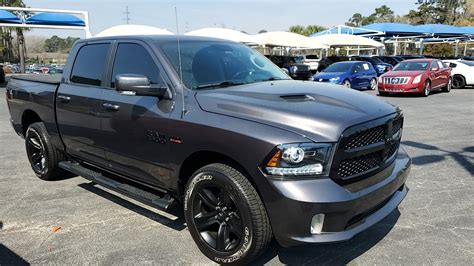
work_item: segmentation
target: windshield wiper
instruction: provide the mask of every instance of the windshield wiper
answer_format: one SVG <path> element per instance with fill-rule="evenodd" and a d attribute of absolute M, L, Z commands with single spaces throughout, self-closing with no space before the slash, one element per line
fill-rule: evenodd
<path fill-rule="evenodd" d="M 225 82 L 220 82 L 216 83 L 206 84 L 200 85 L 195 87 L 195 89 L 201 89 L 217 87 L 227 87 L 239 85 L 245 84 L 245 82 L 239 82 L 227 81 L 223 81 Z"/>
<path fill-rule="evenodd" d="M 275 77 L 269 77 L 271 78 L 263 79 L 258 79 L 254 81 L 257 82 L 262 82 L 271 81 L 280 80 L 284 80 L 283 78 Z"/>

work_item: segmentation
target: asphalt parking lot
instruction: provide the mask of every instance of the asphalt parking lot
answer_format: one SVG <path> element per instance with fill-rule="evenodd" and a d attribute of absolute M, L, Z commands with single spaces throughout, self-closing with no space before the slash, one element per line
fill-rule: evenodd
<path fill-rule="evenodd" d="M 397 210 L 378 224 L 350 241 L 344 243 L 284 249 L 273 243 L 270 249 L 256 264 L 413 264 L 474 265 L 474 88 L 453 91 L 449 93 L 436 93 L 427 98 L 417 97 L 386 97 L 382 99 L 401 106 L 405 114 L 405 123 L 403 135 L 403 146 L 413 158 L 413 166 L 408 182 L 409 194 Z M 23 140 L 16 135 L 10 125 L 8 111 L 4 98 L 4 89 L 0 88 L 0 101 L 0 265 L 29 263 L 36 264 L 112 264 L 116 263 L 133 264 L 143 263 L 176 264 L 210 264 L 209 260 L 202 255 L 192 240 L 180 216 L 176 216 L 152 209 L 127 198 L 92 184 L 88 181 L 79 177 L 51 182 L 40 181 L 32 172 L 25 154 Z"/>

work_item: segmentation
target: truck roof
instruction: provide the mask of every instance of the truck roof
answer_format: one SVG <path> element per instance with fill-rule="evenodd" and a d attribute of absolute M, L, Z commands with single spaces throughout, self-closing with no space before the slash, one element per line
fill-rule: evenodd
<path fill-rule="evenodd" d="M 121 39 L 121 40 L 125 39 L 136 40 L 144 40 L 158 42 L 162 42 L 177 41 L 177 35 L 131 35 L 127 36 L 114 36 L 100 37 L 84 39 L 78 42 L 87 42 L 99 40 L 117 40 Z M 233 41 L 223 39 L 207 37 L 196 36 L 184 35 L 179 35 L 180 42 L 193 41 L 202 41 L 231 42 Z"/>

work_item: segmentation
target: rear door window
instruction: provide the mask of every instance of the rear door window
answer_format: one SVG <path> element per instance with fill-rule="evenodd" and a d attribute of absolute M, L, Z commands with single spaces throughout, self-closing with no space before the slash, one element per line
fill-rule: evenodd
<path fill-rule="evenodd" d="M 80 49 L 77 55 L 73 66 L 71 75 L 70 79 L 73 83 L 89 85 L 96 86 L 100 86 L 105 72 L 107 56 L 109 50 L 110 44 L 89 44 L 91 45 L 86 45 L 81 48 Z"/>

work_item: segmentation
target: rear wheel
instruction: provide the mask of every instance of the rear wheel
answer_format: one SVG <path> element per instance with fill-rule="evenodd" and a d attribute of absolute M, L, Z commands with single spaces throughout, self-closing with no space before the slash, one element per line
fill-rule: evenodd
<path fill-rule="evenodd" d="M 342 85 L 348 88 L 351 88 L 351 82 L 348 80 L 344 80 Z"/>
<path fill-rule="evenodd" d="M 49 135 L 46 130 L 44 123 L 38 122 L 30 125 L 27 130 L 25 136 L 25 143 L 27 155 L 32 168 L 35 173 L 40 179 L 47 180 L 54 180 L 66 174 L 66 172 L 60 168 L 57 164 L 65 159 L 63 153 L 52 146 Z"/>
<path fill-rule="evenodd" d="M 443 89 L 443 92 L 448 92 L 448 94 L 451 90 L 452 86 L 452 80 L 453 79 L 449 78 L 448 83 Z"/>
<path fill-rule="evenodd" d="M 459 75 L 455 75 L 452 79 L 452 88 L 457 89 L 459 89 L 465 87 L 466 83 L 465 78 L 463 76 Z"/>
<path fill-rule="evenodd" d="M 369 89 L 374 90 L 376 90 L 378 86 L 377 80 L 376 78 L 372 78 L 370 81 Z"/>
<path fill-rule="evenodd" d="M 245 264 L 260 255 L 267 247 L 272 237 L 271 229 L 266 212 L 257 192 L 243 174 L 234 168 L 224 164 L 211 164 L 196 171 L 187 184 L 184 201 L 185 216 L 189 231 L 201 252 L 210 259 L 221 264 Z"/>
<path fill-rule="evenodd" d="M 431 84 L 429 80 L 425 81 L 425 83 L 423 89 L 422 96 L 425 97 L 429 96 L 431 88 Z"/>

